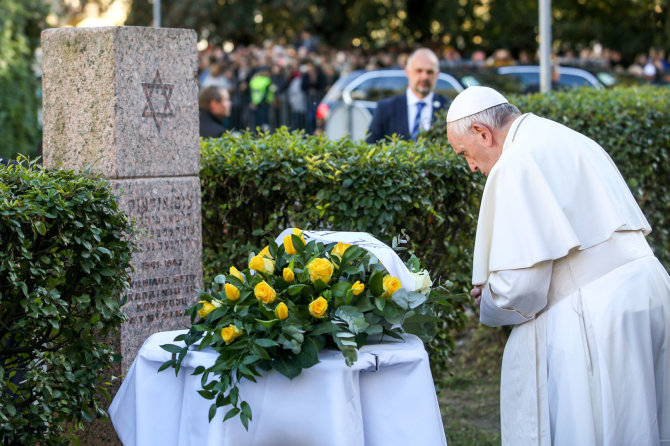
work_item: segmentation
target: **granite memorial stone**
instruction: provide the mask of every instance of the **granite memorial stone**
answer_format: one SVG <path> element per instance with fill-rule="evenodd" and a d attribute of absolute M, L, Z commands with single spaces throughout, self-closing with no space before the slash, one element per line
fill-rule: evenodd
<path fill-rule="evenodd" d="M 183 312 L 197 297 L 196 289 L 202 288 L 201 241 L 201 212 L 199 170 L 196 34 L 193 30 L 131 27 L 49 29 L 42 33 L 43 63 L 43 156 L 45 166 L 91 171 L 109 179 L 123 209 L 135 219 L 142 232 L 139 243 L 141 251 L 134 256 L 131 287 L 124 310 L 129 319 L 121 327 L 119 337 L 113 341 L 122 355 L 122 362 L 113 375 L 125 375 L 145 339 L 155 332 L 189 327 Z M 110 424 L 89 429 L 82 444 L 119 444 Z"/>

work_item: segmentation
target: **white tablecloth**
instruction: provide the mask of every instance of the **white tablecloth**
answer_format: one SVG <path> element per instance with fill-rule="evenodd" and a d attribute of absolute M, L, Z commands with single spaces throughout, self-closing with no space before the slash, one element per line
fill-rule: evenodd
<path fill-rule="evenodd" d="M 347 367 L 340 352 L 327 350 L 320 352 L 321 362 L 291 381 L 273 370 L 255 383 L 243 380 L 240 386 L 240 398 L 250 403 L 254 415 L 247 433 L 237 417 L 222 423 L 223 416 L 230 407 L 220 408 L 212 422 L 208 423 L 208 412 L 211 402 L 198 395 L 201 376 L 191 376 L 192 371 L 199 365 L 207 367 L 214 363 L 217 354 L 212 350 L 192 351 L 186 357 L 177 378 L 172 368 L 158 373 L 157 368 L 172 356 L 159 345 L 173 342 L 173 338 L 184 331 L 154 333 L 143 345 L 108 410 L 117 434 L 125 446 L 350 446 L 434 446 L 447 445 L 427 355 L 420 338 L 410 335 L 405 336 L 406 342 L 393 342 L 364 346 L 359 353 L 359 360 L 351 367 Z"/>

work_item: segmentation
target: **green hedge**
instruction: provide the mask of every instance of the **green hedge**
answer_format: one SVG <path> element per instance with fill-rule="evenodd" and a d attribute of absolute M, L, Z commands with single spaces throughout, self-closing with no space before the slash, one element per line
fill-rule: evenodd
<path fill-rule="evenodd" d="M 103 390 L 102 381 L 105 372 L 118 357 L 102 340 L 123 321 L 120 297 L 129 284 L 128 267 L 135 244 L 130 237 L 134 230 L 126 215 L 120 211 L 106 181 L 62 170 L 47 170 L 24 161 L 19 165 L 8 167 L 0 165 L 0 305 L 0 436 L 5 444 L 70 444 L 64 425 L 77 426 L 81 421 L 104 415 L 103 409 L 96 400 L 96 391 Z"/>
<path fill-rule="evenodd" d="M 465 164 L 448 149 L 435 145 L 418 145 L 396 140 L 379 147 L 343 140 L 333 142 L 323 138 L 280 130 L 274 134 L 233 136 L 227 135 L 219 139 L 203 140 L 201 155 L 201 179 L 203 199 L 203 230 L 204 262 L 206 283 L 232 262 L 245 262 L 249 251 L 265 247 L 266 237 L 275 236 L 286 227 L 294 226 L 304 229 L 325 229 L 369 232 L 388 243 L 405 228 L 410 247 L 427 265 L 433 275 L 459 282 L 469 279 L 469 267 L 466 259 L 472 247 L 472 236 L 482 182 L 468 174 Z"/>
<path fill-rule="evenodd" d="M 523 96 L 509 96 L 509 100 L 520 108 L 520 112 L 529 112 L 554 120 L 588 136 L 600 144 L 610 155 L 618 167 L 651 225 L 653 230 L 648 239 L 656 254 L 666 268 L 670 270 L 670 230 L 668 219 L 670 215 L 670 130 L 670 87 L 643 86 L 608 90 L 582 89 L 548 95 L 538 94 Z M 439 126 L 428 136 L 436 144 L 446 146 L 446 126 Z"/>

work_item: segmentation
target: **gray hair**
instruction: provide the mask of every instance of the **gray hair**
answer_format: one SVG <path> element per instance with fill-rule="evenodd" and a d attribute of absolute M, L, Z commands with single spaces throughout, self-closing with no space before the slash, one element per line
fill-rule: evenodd
<path fill-rule="evenodd" d="M 470 132 L 473 124 L 480 123 L 488 127 L 495 129 L 503 127 L 508 121 L 511 118 L 517 117 L 521 114 L 519 110 L 515 105 L 508 103 L 504 103 L 489 108 L 475 114 L 459 119 L 448 124 L 454 134 L 460 135 L 464 135 Z"/>
<path fill-rule="evenodd" d="M 439 70 L 439 60 L 435 53 L 429 48 L 422 47 L 412 52 L 409 56 L 406 62 L 406 66 L 410 68 L 412 62 L 414 58 L 417 54 L 422 53 L 426 55 L 434 64 Z"/>

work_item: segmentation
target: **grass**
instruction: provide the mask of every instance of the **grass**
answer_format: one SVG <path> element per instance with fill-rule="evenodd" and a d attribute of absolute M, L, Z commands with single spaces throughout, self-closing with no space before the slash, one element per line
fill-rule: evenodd
<path fill-rule="evenodd" d="M 456 335 L 456 347 L 452 360 L 452 367 L 436 380 L 440 385 L 439 399 L 442 416 L 449 446 L 477 446 L 500 445 L 499 391 L 500 385 L 500 365 L 507 332 L 503 329 L 494 329 L 483 326 L 474 318 L 465 329 Z"/>

